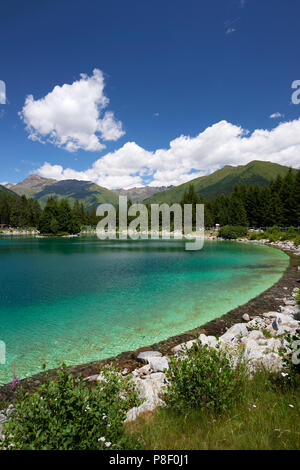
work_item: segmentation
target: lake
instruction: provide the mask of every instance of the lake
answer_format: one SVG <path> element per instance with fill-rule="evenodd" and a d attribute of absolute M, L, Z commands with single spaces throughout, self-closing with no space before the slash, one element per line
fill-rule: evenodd
<path fill-rule="evenodd" d="M 7 353 L 5 366 L 0 364 L 0 383 L 12 380 L 14 369 L 19 379 L 39 372 L 43 363 L 52 368 L 62 361 L 68 364 L 77 364 L 98 360 L 163 340 L 199 326 L 248 301 L 276 282 L 282 275 L 289 263 L 289 257 L 281 251 L 265 246 L 233 242 L 207 241 L 201 251 L 184 251 L 184 241 L 173 240 L 101 241 L 95 237 L 67 239 L 38 239 L 24 238 L 0 239 L 0 339 L 6 343 Z"/>

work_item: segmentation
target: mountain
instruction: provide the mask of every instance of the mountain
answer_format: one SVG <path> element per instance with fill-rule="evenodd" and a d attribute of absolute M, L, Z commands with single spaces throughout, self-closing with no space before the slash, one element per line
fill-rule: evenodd
<path fill-rule="evenodd" d="M 47 185 L 40 191 L 32 196 L 39 201 L 42 207 L 46 205 L 47 199 L 51 196 L 59 200 L 66 197 L 72 205 L 76 198 L 87 210 L 102 203 L 110 203 L 116 205 L 118 202 L 118 197 L 114 192 L 88 181 L 70 180 L 64 180 Z"/>
<path fill-rule="evenodd" d="M 279 175 L 283 177 L 287 174 L 289 168 L 275 163 L 259 161 L 252 161 L 246 165 L 234 166 L 227 165 L 211 174 L 194 179 L 174 188 L 156 194 L 145 201 L 149 203 L 171 203 L 180 202 L 186 189 L 192 183 L 197 193 L 202 195 L 205 199 L 209 200 L 222 193 L 227 194 L 233 191 L 235 184 L 244 184 L 248 185 L 255 184 L 262 186 L 267 185 Z M 297 170 L 292 170 L 296 172 Z"/>
<path fill-rule="evenodd" d="M 157 187 L 145 186 L 143 187 L 136 187 L 129 189 L 120 189 L 112 190 L 118 195 L 126 196 L 133 202 L 140 202 L 144 200 L 149 198 L 155 194 L 166 190 L 171 188 L 174 186 L 170 186 L 166 187 L 167 186 Z"/>
<path fill-rule="evenodd" d="M 53 197 L 59 200 L 66 197 L 72 205 L 76 199 L 85 206 L 86 210 L 103 203 L 111 203 L 115 205 L 118 203 L 118 197 L 114 192 L 88 181 L 68 180 L 57 181 L 54 179 L 47 179 L 35 174 L 29 176 L 21 182 L 12 186 L 10 191 L 12 194 L 25 195 L 26 197 L 30 197 L 39 201 L 42 207 L 44 207 L 49 197 Z M 7 187 L 3 188 L 8 191 Z"/>
<path fill-rule="evenodd" d="M 1 185 L 0 186 L 0 194 L 3 193 L 13 196 L 16 196 L 16 194 L 5 186 Z"/>
<path fill-rule="evenodd" d="M 12 183 L 2 183 L 2 187 L 3 186 L 8 189 L 10 189 L 14 186 L 16 185 Z"/>
<path fill-rule="evenodd" d="M 32 197 L 36 194 L 43 190 L 44 188 L 57 182 L 57 180 L 44 178 L 38 175 L 33 174 L 29 176 L 19 183 L 11 186 L 12 191 L 21 196 L 24 195 L 27 197 Z M 8 185 L 5 186 L 8 187 Z"/>

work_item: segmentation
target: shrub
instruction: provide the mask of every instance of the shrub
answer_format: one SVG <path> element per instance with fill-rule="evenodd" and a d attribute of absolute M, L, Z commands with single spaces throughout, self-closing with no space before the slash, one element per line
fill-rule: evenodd
<path fill-rule="evenodd" d="M 294 240 L 295 245 L 298 246 L 300 245 L 300 235 L 297 235 Z"/>
<path fill-rule="evenodd" d="M 15 406 L 16 411 L 3 426 L 4 439 L 0 444 L 0 448 L 7 449 L 51 450 L 56 449 L 60 450 L 117 449 L 136 449 L 140 447 L 139 443 L 133 435 L 125 434 L 123 423 L 127 412 L 132 407 L 138 405 L 137 396 L 132 384 L 113 367 L 104 368 L 100 371 L 102 379 L 94 388 L 79 378 L 75 378 L 67 373 L 65 365 L 58 370 L 57 381 L 48 379 L 35 393 L 23 392 Z"/>
<path fill-rule="evenodd" d="M 251 232 L 250 237 L 249 235 L 249 240 L 257 240 L 257 238 L 258 234 L 255 232 Z"/>
<path fill-rule="evenodd" d="M 287 378 L 294 384 L 300 377 L 300 327 L 293 334 L 289 334 L 285 336 L 285 346 L 281 350 L 281 355 L 286 368 L 288 372 Z M 297 298 L 297 302 L 299 305 L 299 295 Z"/>
<path fill-rule="evenodd" d="M 243 397 L 244 386 L 246 382 L 246 371 L 245 364 L 239 361 L 233 369 L 229 358 L 222 352 L 197 342 L 191 349 L 185 351 L 185 358 L 171 358 L 170 367 L 167 373 L 167 377 L 170 384 L 167 389 L 164 399 L 168 407 L 180 412 L 192 408 L 197 409 L 201 408 L 210 409 L 216 412 L 221 412 L 226 410 Z"/>
<path fill-rule="evenodd" d="M 227 225 L 220 228 L 218 235 L 218 236 L 223 238 L 226 239 L 235 239 L 243 237 L 245 237 L 247 233 L 247 229 L 246 227 L 238 226 L 231 226 Z"/>
<path fill-rule="evenodd" d="M 292 226 L 290 227 L 289 228 L 287 234 L 287 239 L 290 240 L 296 237 L 297 235 L 297 233 L 294 227 Z"/>

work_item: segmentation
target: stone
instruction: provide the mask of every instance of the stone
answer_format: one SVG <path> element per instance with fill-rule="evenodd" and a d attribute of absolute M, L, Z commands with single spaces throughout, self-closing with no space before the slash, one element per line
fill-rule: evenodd
<path fill-rule="evenodd" d="M 278 372 L 282 369 L 283 365 L 283 363 L 281 357 L 273 352 L 264 355 L 261 360 L 261 365 L 267 369 L 268 370 L 274 372 Z"/>
<path fill-rule="evenodd" d="M 220 341 L 227 343 L 239 341 L 242 337 L 247 336 L 249 332 L 245 324 L 241 323 L 239 323 L 234 325 L 226 331 L 227 332 L 220 337 Z"/>
<path fill-rule="evenodd" d="M 151 365 L 147 364 L 146 365 L 139 369 L 138 370 L 141 376 L 142 375 L 147 375 L 151 373 L 150 370 L 150 366 Z"/>
<path fill-rule="evenodd" d="M 150 351 L 144 351 L 139 353 L 137 357 L 137 360 L 140 362 L 148 363 L 150 358 L 157 357 L 161 357 L 162 355 L 163 354 L 158 351 L 154 351 L 148 350 Z"/>
<path fill-rule="evenodd" d="M 200 334 L 199 339 L 202 345 L 209 345 L 207 346 L 215 348 L 217 344 L 217 340 L 215 336 L 207 336 L 204 334 Z"/>
<path fill-rule="evenodd" d="M 263 329 L 266 327 L 267 323 L 263 318 L 256 316 L 258 317 L 253 318 L 249 323 L 248 321 L 247 328 L 250 329 Z"/>
<path fill-rule="evenodd" d="M 250 320 L 250 316 L 246 313 L 244 315 L 243 313 L 242 319 L 247 322 L 251 321 Z"/>
<path fill-rule="evenodd" d="M 243 342 L 250 340 L 254 340 L 257 341 L 261 339 L 265 339 L 263 333 L 259 330 L 252 330 L 247 337 L 243 338 Z"/>
<path fill-rule="evenodd" d="M 167 357 L 153 357 L 149 359 L 149 364 L 152 371 L 153 369 L 153 372 L 162 372 L 166 369 L 167 370 L 169 369 L 169 365 Z"/>
<path fill-rule="evenodd" d="M 246 360 L 255 360 L 260 359 L 262 358 L 264 354 L 265 346 L 260 346 L 255 340 L 251 339 L 245 343 L 245 350 L 244 355 Z"/>
<path fill-rule="evenodd" d="M 83 381 L 91 382 L 99 380 L 98 379 L 98 374 L 90 376 L 89 376 L 83 379 Z"/>

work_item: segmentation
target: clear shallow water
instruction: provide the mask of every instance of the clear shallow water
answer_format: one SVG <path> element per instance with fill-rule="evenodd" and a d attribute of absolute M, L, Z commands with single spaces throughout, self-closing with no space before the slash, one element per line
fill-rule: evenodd
<path fill-rule="evenodd" d="M 39 372 L 43 363 L 49 368 L 56 367 L 59 361 L 64 361 L 68 364 L 77 364 L 97 360 L 162 340 L 196 327 L 227 312 L 231 309 L 246 302 L 276 282 L 288 265 L 290 259 L 281 251 L 263 246 L 230 242 L 207 242 L 201 251 L 185 251 L 183 241 L 141 241 L 101 241 L 93 237 L 69 239 L 0 239 L 0 337 L 7 345 L 7 363 L 0 366 L 0 382 L 10 382 L 14 363 L 18 377 L 22 378 Z"/>

